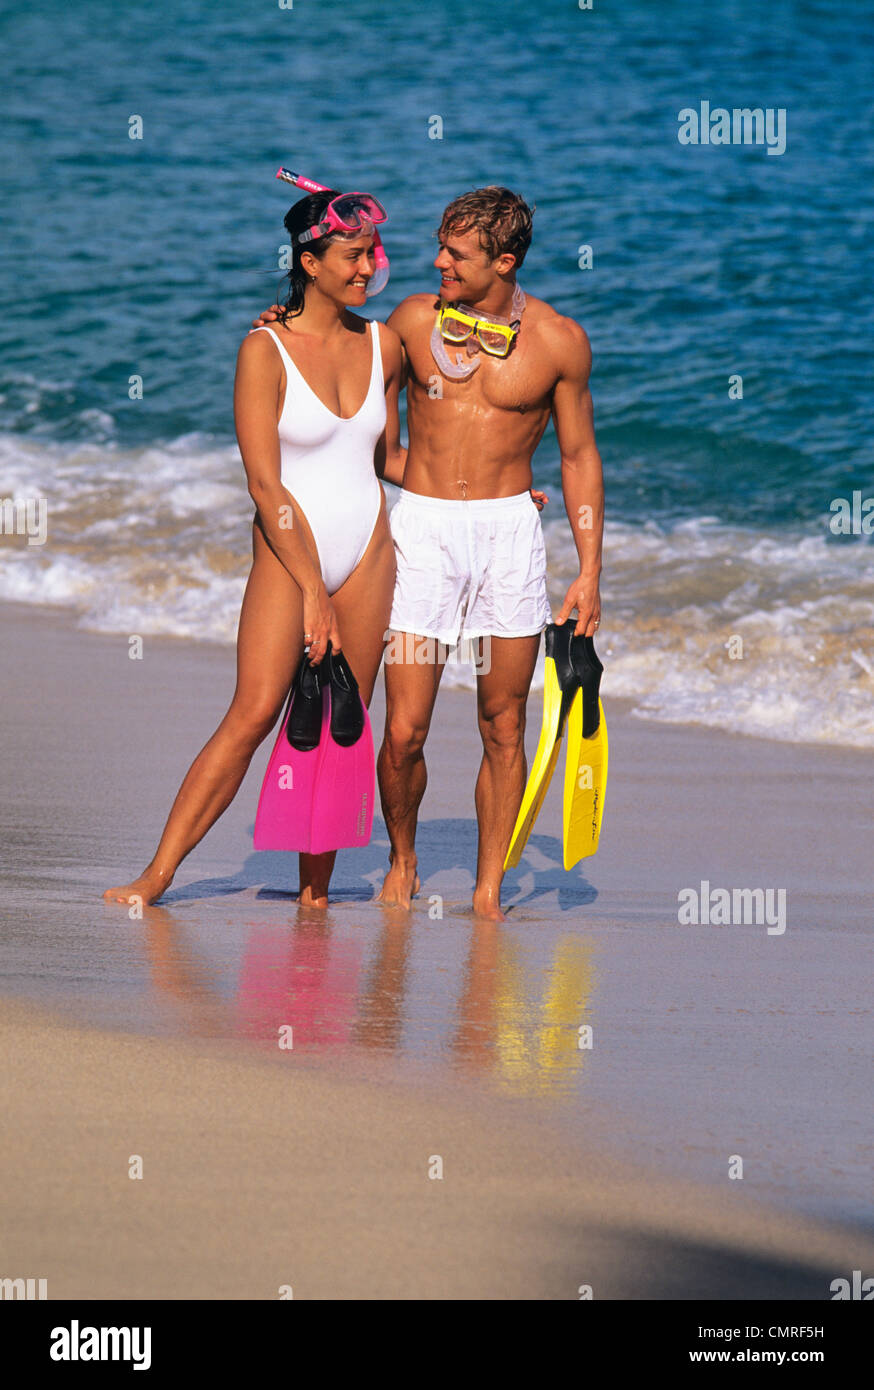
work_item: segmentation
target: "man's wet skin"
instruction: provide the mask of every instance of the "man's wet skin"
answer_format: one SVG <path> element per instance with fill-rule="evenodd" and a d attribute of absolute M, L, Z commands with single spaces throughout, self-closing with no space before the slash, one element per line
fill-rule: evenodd
<path fill-rule="evenodd" d="M 526 492 L 532 486 L 531 459 L 554 411 L 564 459 L 587 455 L 590 466 L 566 500 L 569 514 L 577 516 L 579 503 L 601 502 L 592 495 L 593 457 L 600 484 L 600 461 L 595 450 L 588 383 L 590 352 L 584 330 L 542 301 L 527 295 L 520 329 L 509 355 L 501 360 L 480 351 L 480 367 L 463 381 L 449 380 L 440 373 L 429 346 L 440 299 L 432 293 L 409 296 L 393 313 L 388 323 L 400 334 L 406 355 L 409 444 L 404 481 L 404 491 L 453 500 L 503 498 Z M 493 714 L 483 713 L 483 679 L 479 677 L 480 725 L 485 751 L 475 795 L 481 836 L 473 904 L 476 915 L 504 921 L 500 900 L 503 859 L 524 789 L 526 770 L 523 739 L 526 704 L 540 637 L 492 639 L 502 656 L 488 695 Z M 415 847 L 416 818 L 427 778 L 422 750 L 427 729 L 411 737 L 409 710 L 423 707 L 422 694 L 412 687 L 424 678 L 403 664 L 386 666 L 387 714 L 386 735 L 379 761 L 383 807 L 393 846 L 391 865 L 379 897 L 382 902 L 407 908 L 419 885 Z M 480 313 L 510 318 L 514 280 L 495 276 L 474 232 L 443 239 L 435 265 L 442 273 L 440 294 L 445 302 L 470 304 Z M 469 361 L 465 348 L 446 343 L 451 361 L 459 351 Z M 597 575 L 593 575 L 591 612 L 597 605 Z M 432 703 L 440 679 L 435 671 Z"/>

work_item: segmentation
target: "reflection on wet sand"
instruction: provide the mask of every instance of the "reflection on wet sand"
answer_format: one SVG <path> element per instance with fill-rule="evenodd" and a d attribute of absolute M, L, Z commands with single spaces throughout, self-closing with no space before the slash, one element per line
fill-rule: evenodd
<path fill-rule="evenodd" d="M 145 943 L 157 1002 L 172 1002 L 177 1029 L 190 1035 L 235 1037 L 274 1046 L 289 1027 L 294 1049 L 321 1052 L 344 1049 L 399 1054 L 451 1067 L 467 1074 L 489 1076 L 514 1093 L 561 1092 L 582 1069 L 588 1048 L 586 1025 L 592 1026 L 592 943 L 565 934 L 550 946 L 551 958 L 544 966 L 527 959 L 523 943 L 503 925 L 473 924 L 457 991 L 441 1004 L 436 990 L 411 988 L 418 947 L 426 948 L 416 918 L 399 920 L 397 912 L 379 909 L 362 924 L 358 910 L 325 913 L 298 906 L 292 923 L 249 922 L 243 959 L 232 987 L 229 972 L 211 964 L 177 917 L 164 908 L 149 908 L 144 915 Z"/>
<path fill-rule="evenodd" d="M 359 1001 L 354 1038 L 357 1045 L 366 1048 L 390 1051 L 401 1047 L 404 1021 L 404 1004 L 409 967 L 411 929 L 409 921 L 396 912 L 386 911 L 376 941 L 364 988 Z"/>
<path fill-rule="evenodd" d="M 469 1071 L 492 1071 L 513 1090 L 551 1091 L 564 1073 L 579 1070 L 587 1049 L 581 1046 L 580 1028 L 590 1023 L 591 945 L 566 937 L 556 944 L 553 962 L 546 972 L 526 971 L 517 946 L 497 926 L 474 934 L 465 972 L 465 986 L 459 1001 L 457 1026 L 453 1046 L 457 1060 Z"/>
<path fill-rule="evenodd" d="M 354 938 L 335 939 L 328 925 L 307 915 L 297 921 L 290 931 L 271 925 L 250 926 L 236 1000 L 236 1035 L 275 1042 L 283 1029 L 291 1028 L 294 1048 L 330 1048 L 348 1045 L 354 1020 L 363 944 Z"/>

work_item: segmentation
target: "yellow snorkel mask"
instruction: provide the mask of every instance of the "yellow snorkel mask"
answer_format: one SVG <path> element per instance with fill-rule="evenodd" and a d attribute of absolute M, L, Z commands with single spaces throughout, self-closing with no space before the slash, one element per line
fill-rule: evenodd
<path fill-rule="evenodd" d="M 466 379 L 480 366 L 480 358 L 465 362 L 460 353 L 456 354 L 456 362 L 452 362 L 443 343 L 466 344 L 468 357 L 478 353 L 480 349 L 488 355 L 503 359 L 509 355 L 521 324 L 521 317 L 526 302 L 524 292 L 515 285 L 511 309 L 513 317 L 509 320 L 496 316 L 483 316 L 466 304 L 447 304 L 441 302 L 431 339 L 432 354 L 444 375 L 456 380 Z"/>
<path fill-rule="evenodd" d="M 466 343 L 473 335 L 485 353 L 503 359 L 508 355 L 520 325 L 520 320 L 509 321 L 496 317 L 478 317 L 466 306 L 441 304 L 439 323 L 441 337 L 446 341 L 459 344 Z"/>

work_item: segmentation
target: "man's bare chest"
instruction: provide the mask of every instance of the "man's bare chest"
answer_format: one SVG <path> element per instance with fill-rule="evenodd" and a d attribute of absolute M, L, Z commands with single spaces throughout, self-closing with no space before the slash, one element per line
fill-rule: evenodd
<path fill-rule="evenodd" d="M 510 356 L 503 360 L 479 352 L 480 366 L 464 381 L 453 381 L 443 375 L 431 354 L 428 335 L 425 340 L 406 344 L 414 395 L 417 400 L 442 400 L 456 403 L 460 407 L 480 405 L 497 410 L 522 414 L 549 408 L 555 383 L 554 367 L 531 342 L 524 344 L 518 339 Z M 463 347 L 447 344 L 451 360 L 459 353 L 463 363 L 472 361 Z"/>

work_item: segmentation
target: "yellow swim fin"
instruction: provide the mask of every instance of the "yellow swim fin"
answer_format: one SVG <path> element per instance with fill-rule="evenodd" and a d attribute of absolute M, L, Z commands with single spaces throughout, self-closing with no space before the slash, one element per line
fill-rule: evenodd
<path fill-rule="evenodd" d="M 564 869 L 569 870 L 581 859 L 595 854 L 598 847 L 608 769 L 608 743 L 606 723 L 599 692 L 603 667 L 595 651 L 592 638 L 580 636 L 571 642 L 571 662 L 581 685 L 568 716 L 568 737 L 563 806 L 563 851 Z"/>
<path fill-rule="evenodd" d="M 558 758 L 566 721 L 575 699 L 580 694 L 579 679 L 571 662 L 571 640 L 576 621 L 571 619 L 561 625 L 549 624 L 546 629 L 543 717 L 538 745 L 504 863 L 504 870 L 517 865 L 546 795 Z"/>

